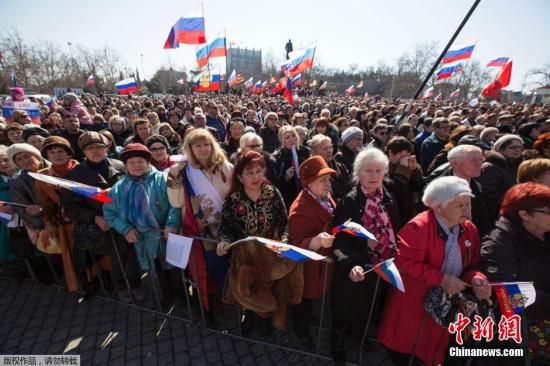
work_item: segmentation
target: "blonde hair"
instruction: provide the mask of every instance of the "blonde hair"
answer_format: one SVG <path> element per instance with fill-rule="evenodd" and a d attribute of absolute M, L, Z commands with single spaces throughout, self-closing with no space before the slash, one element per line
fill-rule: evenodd
<path fill-rule="evenodd" d="M 259 142 L 263 144 L 263 140 L 261 136 L 260 136 L 255 133 L 246 133 L 241 136 L 241 137 L 239 141 L 240 150 L 244 150 L 247 144 L 248 144 L 254 140 L 258 140 Z"/>
<path fill-rule="evenodd" d="M 190 164 L 197 168 L 202 167 L 193 154 L 191 146 L 199 142 L 203 142 L 204 141 L 210 144 L 212 148 L 208 164 L 208 168 L 218 167 L 228 161 L 225 154 L 221 147 L 214 137 L 208 130 L 201 128 L 196 128 L 187 135 L 182 149 L 187 157 Z"/>

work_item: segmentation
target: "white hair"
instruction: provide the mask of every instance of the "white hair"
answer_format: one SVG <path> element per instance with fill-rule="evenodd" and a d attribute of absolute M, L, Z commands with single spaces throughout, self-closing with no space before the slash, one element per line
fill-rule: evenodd
<path fill-rule="evenodd" d="M 318 148 L 319 145 L 323 142 L 327 140 L 331 143 L 332 143 L 332 140 L 327 136 L 322 134 L 318 134 L 316 135 L 315 135 L 309 140 L 307 144 L 311 147 L 312 150 Z"/>
<path fill-rule="evenodd" d="M 448 176 L 435 179 L 429 183 L 424 192 L 422 200 L 425 206 L 433 209 L 438 206 L 444 206 L 459 196 L 466 195 L 473 197 L 469 184 L 466 180 L 453 176 Z"/>
<path fill-rule="evenodd" d="M 479 152 L 481 155 L 482 151 L 479 147 L 472 145 L 458 145 L 450 150 L 448 153 L 447 157 L 449 162 L 453 161 L 454 160 L 460 160 L 458 161 L 465 159 L 468 153 L 473 152 Z"/>
<path fill-rule="evenodd" d="M 241 137 L 239 141 L 239 145 L 241 150 L 243 150 L 246 146 L 246 145 L 250 143 L 254 140 L 258 140 L 259 142 L 263 144 L 263 140 L 261 136 L 260 136 L 255 133 L 246 133 L 241 136 Z"/>
<path fill-rule="evenodd" d="M 321 117 L 326 117 L 330 119 L 331 115 L 331 113 L 329 109 L 325 108 L 323 109 L 322 109 L 319 115 Z"/>
<path fill-rule="evenodd" d="M 369 147 L 360 151 L 355 160 L 353 166 L 353 178 L 355 182 L 359 181 L 359 173 L 362 168 L 366 164 L 373 162 L 374 163 L 383 164 L 385 172 L 387 173 L 389 166 L 389 160 L 387 156 L 380 149 L 373 147 Z"/>

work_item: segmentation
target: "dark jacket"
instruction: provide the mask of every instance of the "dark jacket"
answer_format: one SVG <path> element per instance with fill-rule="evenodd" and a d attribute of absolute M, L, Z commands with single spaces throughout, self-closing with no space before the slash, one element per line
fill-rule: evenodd
<path fill-rule="evenodd" d="M 444 141 L 439 140 L 433 132 L 429 137 L 427 137 L 422 143 L 421 148 L 420 165 L 424 173 L 428 170 L 430 164 L 438 153 L 444 148 Z"/>
<path fill-rule="evenodd" d="M 260 130 L 259 134 L 263 141 L 263 149 L 271 154 L 278 148 L 281 146 L 280 142 L 277 135 L 277 132 L 272 130 L 271 128 L 266 127 L 262 127 Z"/>
<path fill-rule="evenodd" d="M 110 131 L 113 136 L 116 145 L 119 146 L 124 146 L 124 143 L 126 140 L 132 133 L 133 132 L 131 128 L 127 128 L 119 133 L 115 133 L 112 129 L 108 129 L 106 130 Z"/>
<path fill-rule="evenodd" d="M 64 129 L 62 130 L 57 131 L 53 134 L 64 138 L 70 143 L 70 144 L 75 154 L 74 159 L 80 162 L 85 158 L 84 154 L 78 145 L 77 141 L 80 136 L 81 135 L 85 132 L 87 132 L 81 129 L 80 128 L 77 134 L 72 134 L 67 131 L 67 130 Z"/>
<path fill-rule="evenodd" d="M 528 320 L 550 320 L 550 242 L 547 235 L 546 241 L 542 241 L 528 232 L 521 224 L 510 220 L 504 217 L 500 217 L 493 231 L 483 239 L 481 247 L 481 268 L 491 282 L 509 282 L 522 281 L 533 282 L 536 292 L 536 302 L 525 309 Z"/>
<path fill-rule="evenodd" d="M 287 181 L 285 179 L 286 172 L 293 164 L 292 155 L 292 151 L 288 150 L 283 147 L 279 147 L 273 154 L 275 161 L 276 184 L 283 197 L 286 206 L 288 209 L 302 188 L 300 182 L 294 178 Z M 298 164 L 300 164 L 310 156 L 310 149 L 302 145 L 301 144 L 297 150 L 298 160 Z"/>
<path fill-rule="evenodd" d="M 334 159 L 335 160 L 340 163 L 344 164 L 344 165 L 350 174 L 351 176 L 353 173 L 353 164 L 355 160 L 356 154 L 348 148 L 346 146 L 342 145 L 341 147 L 340 145 L 340 151 L 335 154 Z"/>
<path fill-rule="evenodd" d="M 226 142 L 221 144 L 222 149 L 225 151 L 226 155 L 228 158 L 232 156 L 235 152 L 236 153 L 239 148 L 239 141 L 233 140 L 235 139 L 230 139 L 230 141 Z"/>
<path fill-rule="evenodd" d="M 206 126 L 215 128 L 217 130 L 218 138 L 219 136 L 219 141 L 224 141 L 226 136 L 226 131 L 224 123 L 217 118 L 213 118 L 209 116 L 206 116 Z"/>
<path fill-rule="evenodd" d="M 424 188 L 424 183 L 422 171 L 419 165 L 417 165 L 417 169 L 411 170 L 398 163 L 397 165 L 390 164 L 388 177 L 386 186 L 395 198 L 398 206 L 402 225 L 403 225 L 413 218 L 419 211 L 419 207 L 420 197 Z"/>
<path fill-rule="evenodd" d="M 496 221 L 502 200 L 507 190 L 516 184 L 517 167 L 510 161 L 501 154 L 493 151 L 486 155 L 486 160 L 482 167 L 481 174 L 479 181 L 481 184 L 486 197 L 489 218 L 492 222 Z"/>
<path fill-rule="evenodd" d="M 336 171 L 336 174 L 333 175 L 331 179 L 331 186 L 332 188 L 331 193 L 332 197 L 337 204 L 344 199 L 344 198 L 350 191 L 353 185 L 352 178 L 350 173 L 343 163 L 338 162 L 333 159 L 328 162 L 329 167 Z"/>

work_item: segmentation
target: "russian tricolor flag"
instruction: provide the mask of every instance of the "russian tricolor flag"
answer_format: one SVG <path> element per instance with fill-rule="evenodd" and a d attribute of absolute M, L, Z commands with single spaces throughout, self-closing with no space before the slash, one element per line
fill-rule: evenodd
<path fill-rule="evenodd" d="M 174 24 L 164 45 L 164 49 L 178 48 L 180 43 L 185 44 L 202 44 L 206 43 L 205 28 L 205 24 L 204 17 L 201 10 L 196 10 L 180 18 L 175 24 Z"/>
<path fill-rule="evenodd" d="M 458 88 L 450 94 L 449 98 L 452 99 L 453 99 L 459 96 L 460 92 L 460 88 Z"/>
<path fill-rule="evenodd" d="M 404 285 L 402 279 L 398 270 L 394 263 L 394 258 L 389 258 L 391 259 L 386 260 L 375 265 L 374 270 L 382 279 L 388 282 L 404 293 L 405 291 Z"/>
<path fill-rule="evenodd" d="M 491 61 L 487 64 L 487 67 L 501 67 L 505 65 L 509 60 L 509 57 L 501 57 Z"/>
<path fill-rule="evenodd" d="M 282 72 L 286 73 L 288 71 L 291 76 L 296 74 L 307 70 L 312 68 L 315 51 L 316 46 L 311 46 L 301 50 L 294 51 L 289 54 L 290 59 L 285 62 L 281 67 Z"/>
<path fill-rule="evenodd" d="M 302 82 L 301 73 L 300 73 L 291 78 L 291 87 L 293 88 L 298 86 L 302 84 Z"/>
<path fill-rule="evenodd" d="M 221 74 L 211 74 L 206 72 L 198 76 L 200 77 L 197 78 L 194 90 L 196 92 L 207 92 L 216 91 L 220 90 L 221 86 Z"/>
<path fill-rule="evenodd" d="M 137 83 L 134 78 L 130 78 L 119 81 L 115 85 L 119 94 L 124 95 L 137 92 L 139 90 L 137 84 Z"/>
<path fill-rule="evenodd" d="M 253 82 L 253 77 L 251 77 L 247 80 L 246 80 L 244 84 L 246 89 L 250 88 L 254 85 Z"/>
<path fill-rule="evenodd" d="M 320 86 L 319 90 L 321 91 L 326 89 L 328 84 L 328 81 L 326 81 Z"/>
<path fill-rule="evenodd" d="M 28 174 L 33 178 L 37 180 L 41 181 L 54 186 L 64 188 L 78 194 L 103 203 L 111 203 L 112 201 L 108 195 L 106 190 L 103 190 L 97 187 L 92 186 L 68 180 L 42 174 L 29 172 Z"/>
<path fill-rule="evenodd" d="M 507 316 L 519 314 L 528 306 L 534 303 L 536 299 L 536 291 L 532 283 L 528 282 L 506 282 L 502 283 L 495 283 L 491 285 L 498 301 L 501 312 L 502 315 Z"/>
<path fill-rule="evenodd" d="M 344 223 L 338 226 L 337 226 L 332 229 L 333 235 L 335 235 L 341 232 L 346 233 L 350 235 L 366 239 L 377 240 L 376 237 L 362 226 L 361 225 L 350 220 L 349 220 Z"/>
<path fill-rule="evenodd" d="M 95 83 L 95 78 L 93 74 L 89 76 L 87 80 L 87 85 L 94 85 Z"/>
<path fill-rule="evenodd" d="M 453 65 L 444 67 L 437 72 L 437 80 L 441 80 L 446 79 L 451 77 L 453 73 L 457 73 L 461 71 L 463 67 L 461 63 L 460 63 Z"/>
<path fill-rule="evenodd" d="M 467 59 L 471 57 L 475 47 L 475 42 L 474 44 L 470 44 L 463 46 L 458 46 L 455 48 L 448 50 L 443 58 L 442 63 L 445 64 L 461 60 Z"/>
<path fill-rule="evenodd" d="M 8 214 L 9 213 L 0 212 L 0 222 L 5 223 L 7 225 L 12 219 L 12 215 Z"/>
<path fill-rule="evenodd" d="M 434 93 L 434 88 L 433 86 L 426 89 L 426 90 L 421 97 L 421 99 L 425 99 L 433 97 Z"/>
<path fill-rule="evenodd" d="M 212 42 L 201 48 L 196 52 L 198 67 L 202 68 L 207 65 L 210 58 L 219 57 L 227 57 L 226 38 L 224 37 L 217 37 Z"/>
<path fill-rule="evenodd" d="M 292 92 L 292 83 L 290 75 L 287 73 L 285 89 L 284 90 L 283 95 L 288 104 L 293 105 L 294 103 L 294 98 Z"/>
<path fill-rule="evenodd" d="M 272 251 L 280 255 L 280 256 L 296 262 L 302 262 L 310 260 L 316 260 L 314 261 L 323 260 L 327 258 L 320 255 L 315 252 L 311 251 L 298 247 L 273 240 L 259 237 L 250 237 L 243 240 L 244 241 L 254 240 L 258 243 L 263 245 Z"/>

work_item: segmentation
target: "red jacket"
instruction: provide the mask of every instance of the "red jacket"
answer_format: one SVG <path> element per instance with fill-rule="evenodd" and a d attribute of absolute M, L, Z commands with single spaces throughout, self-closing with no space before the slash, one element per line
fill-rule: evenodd
<path fill-rule="evenodd" d="M 440 227 L 432 210 L 421 212 L 399 231 L 398 236 L 397 253 L 395 263 L 402 277 L 406 293 L 402 293 L 394 287 L 390 289 L 378 334 L 379 341 L 388 348 L 403 353 L 412 354 L 417 336 L 420 332 L 421 325 L 425 312 L 423 305 L 426 294 L 429 288 L 440 285 L 443 275 L 441 269 L 445 255 L 445 235 Z M 447 329 L 440 326 L 428 314 L 415 355 L 427 365 L 435 365 L 440 364 L 444 361 L 448 347 L 450 334 Z M 461 279 L 469 284 L 474 275 L 485 276 L 477 270 L 480 259 L 480 242 L 476 226 L 467 220 L 460 228 L 458 240 L 462 256 L 463 268 Z"/>
<path fill-rule="evenodd" d="M 290 207 L 289 216 L 289 227 L 291 244 L 307 249 L 311 240 L 318 234 L 324 231 L 331 234 L 333 215 L 329 213 L 309 194 L 302 190 Z M 324 277 L 325 269 L 327 266 L 326 262 L 316 261 L 308 261 L 304 263 L 304 289 L 303 298 L 310 299 L 318 299 L 323 295 Z M 333 263 L 328 263 L 327 285 L 326 292 L 330 287 L 330 282 L 332 277 L 333 267 Z M 322 255 L 331 256 L 332 248 L 320 248 L 317 252 Z M 330 198 L 331 204 L 335 207 L 334 201 Z"/>

